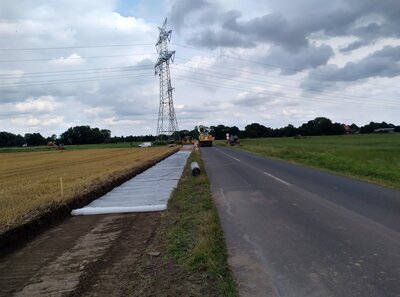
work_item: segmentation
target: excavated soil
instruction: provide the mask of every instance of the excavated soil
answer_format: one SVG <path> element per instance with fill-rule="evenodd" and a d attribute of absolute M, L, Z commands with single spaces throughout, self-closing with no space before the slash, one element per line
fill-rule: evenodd
<path fill-rule="evenodd" d="M 93 216 L 72 217 L 45 232 L 14 252 L 0 258 L 0 296 L 126 296 L 125 292 L 131 279 L 136 262 L 146 255 L 146 248 L 148 243 L 153 237 L 160 218 L 160 213 L 149 213 L 145 214 L 128 214 Z"/>
<path fill-rule="evenodd" d="M 171 223 L 164 219 L 162 213 L 141 213 L 137 214 L 102 215 L 78 217 L 71 217 L 62 223 L 48 230 L 12 253 L 0 257 L 0 296 L 108 296 L 162 296 L 218 296 L 215 288 L 211 281 L 201 274 L 189 273 L 178 266 L 171 260 L 166 259 L 165 244 L 165 234 Z"/>

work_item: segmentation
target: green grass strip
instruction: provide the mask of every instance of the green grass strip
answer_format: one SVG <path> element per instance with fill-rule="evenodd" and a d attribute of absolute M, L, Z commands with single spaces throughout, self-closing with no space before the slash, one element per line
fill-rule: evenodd
<path fill-rule="evenodd" d="M 230 268 L 227 261 L 228 256 L 223 232 L 221 227 L 217 210 L 212 199 L 209 182 L 199 152 L 196 151 L 189 157 L 188 164 L 194 161 L 198 162 L 202 170 L 201 175 L 194 177 L 191 175 L 190 166 L 186 166 L 185 171 L 178 187 L 170 201 L 168 208 L 176 210 L 177 215 L 174 226 L 168 231 L 167 240 L 168 254 L 180 265 L 186 270 L 192 272 L 205 272 L 209 278 L 215 281 L 218 289 L 221 296 L 238 296 Z"/>

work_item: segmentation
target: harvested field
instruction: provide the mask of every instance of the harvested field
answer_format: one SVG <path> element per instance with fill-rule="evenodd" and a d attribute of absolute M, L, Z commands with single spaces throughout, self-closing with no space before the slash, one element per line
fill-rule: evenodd
<path fill-rule="evenodd" d="M 68 204 L 77 197 L 101 185 L 109 183 L 129 171 L 138 170 L 172 153 L 177 148 L 163 147 L 149 148 L 109 149 L 99 149 L 76 151 L 58 151 L 27 153 L 16 153 L 0 154 L 0 235 L 8 230 L 31 221 L 39 217 L 44 213 L 61 205 Z M 63 191 L 61 191 L 60 177 L 62 179 Z"/>

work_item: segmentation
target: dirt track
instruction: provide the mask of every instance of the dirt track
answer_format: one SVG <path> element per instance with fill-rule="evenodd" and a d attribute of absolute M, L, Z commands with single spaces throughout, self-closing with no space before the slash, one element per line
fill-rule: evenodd
<path fill-rule="evenodd" d="M 63 222 L 38 236 L 31 242 L 7 255 L 3 255 L 0 259 L 0 296 L 124 296 L 129 295 L 128 289 L 135 269 L 135 262 L 143 257 L 150 257 L 147 249 L 160 220 L 160 213 L 145 213 L 141 214 L 129 214 L 71 217 Z"/>

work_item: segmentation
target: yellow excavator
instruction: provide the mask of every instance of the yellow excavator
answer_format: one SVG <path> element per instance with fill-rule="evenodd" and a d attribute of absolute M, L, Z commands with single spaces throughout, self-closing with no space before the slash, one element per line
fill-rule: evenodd
<path fill-rule="evenodd" d="M 204 126 L 199 126 L 198 131 L 199 129 L 200 134 L 198 139 L 199 141 L 199 146 L 202 147 L 211 147 L 213 146 L 213 142 L 215 139 L 209 132 L 209 128 Z"/>

